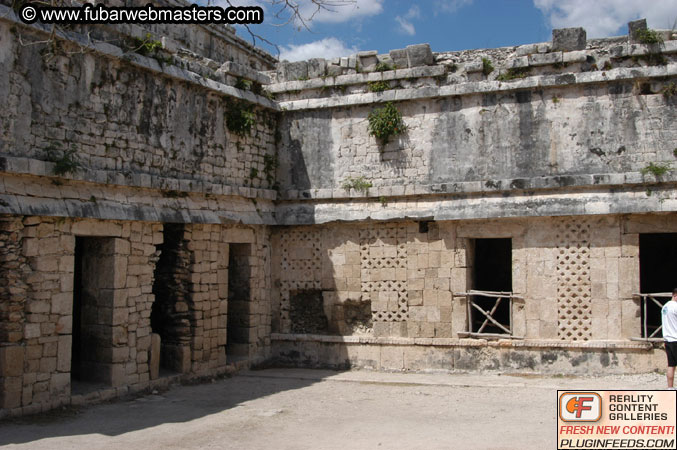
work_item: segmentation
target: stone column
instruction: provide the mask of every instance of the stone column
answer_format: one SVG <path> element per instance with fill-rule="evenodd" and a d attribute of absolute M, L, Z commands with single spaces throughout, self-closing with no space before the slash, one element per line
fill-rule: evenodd
<path fill-rule="evenodd" d="M 23 279 L 23 274 L 27 269 L 26 261 L 22 254 L 23 238 L 23 225 L 20 218 L 14 217 L 0 218 L 0 409 L 10 409 L 20 407 L 22 400 L 22 379 L 24 371 L 24 352 L 23 337 L 25 317 L 25 306 L 27 287 Z"/>

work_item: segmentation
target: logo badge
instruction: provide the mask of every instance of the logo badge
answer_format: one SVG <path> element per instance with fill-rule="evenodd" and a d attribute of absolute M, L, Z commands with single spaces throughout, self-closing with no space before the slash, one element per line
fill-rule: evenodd
<path fill-rule="evenodd" d="M 599 394 L 592 392 L 563 392 L 559 398 L 559 411 L 560 419 L 565 422 L 596 422 L 601 418 L 602 412 L 602 400 Z"/>

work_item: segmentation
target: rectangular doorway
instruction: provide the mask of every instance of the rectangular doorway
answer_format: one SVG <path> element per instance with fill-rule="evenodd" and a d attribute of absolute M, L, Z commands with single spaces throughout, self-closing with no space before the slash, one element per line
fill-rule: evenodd
<path fill-rule="evenodd" d="M 90 389 L 85 386 L 101 384 L 110 386 L 112 382 L 112 365 L 110 364 L 113 347 L 112 336 L 113 297 L 114 289 L 114 238 L 75 237 L 72 340 L 71 367 L 71 380 L 75 392 Z"/>
<path fill-rule="evenodd" d="M 641 315 L 642 323 L 642 337 L 652 337 L 661 338 L 662 334 L 658 329 L 661 325 L 661 306 L 670 299 L 670 295 L 673 289 L 677 288 L 677 233 L 652 233 L 639 235 L 640 283 L 640 294 L 654 294 L 652 295 L 642 295 Z"/>
<path fill-rule="evenodd" d="M 227 362 L 231 363 L 248 359 L 249 355 L 249 346 L 252 340 L 252 333 L 256 331 L 252 326 L 250 318 L 251 310 L 251 269 L 250 265 L 251 251 L 251 244 L 229 244 L 228 285 L 227 330 L 227 339 L 226 352 Z"/>
<path fill-rule="evenodd" d="M 487 294 L 472 295 L 469 299 L 469 332 L 474 333 L 497 334 L 510 334 L 511 326 L 512 261 L 512 240 L 508 238 L 491 238 L 487 239 L 471 239 L 470 244 L 471 278 L 470 285 L 472 291 L 483 291 Z M 510 294 L 503 296 L 494 293 L 498 292 Z"/>

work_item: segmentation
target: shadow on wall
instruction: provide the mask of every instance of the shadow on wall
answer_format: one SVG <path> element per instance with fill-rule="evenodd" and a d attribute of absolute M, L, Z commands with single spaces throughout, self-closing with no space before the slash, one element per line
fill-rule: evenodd
<path fill-rule="evenodd" d="M 24 444 L 48 438 L 91 435 L 116 436 L 165 424 L 181 424 L 233 409 L 255 399 L 262 398 L 281 392 L 302 389 L 313 384 L 319 380 L 288 378 L 264 379 L 255 376 L 239 376 L 206 384 L 184 387 L 159 394 L 146 396 L 127 401 L 120 401 L 109 404 L 93 406 L 86 409 L 74 408 L 63 408 L 36 415 L 7 420 L 0 423 L 0 446 L 15 444 Z M 332 376 L 333 372 L 325 372 L 323 377 Z"/>

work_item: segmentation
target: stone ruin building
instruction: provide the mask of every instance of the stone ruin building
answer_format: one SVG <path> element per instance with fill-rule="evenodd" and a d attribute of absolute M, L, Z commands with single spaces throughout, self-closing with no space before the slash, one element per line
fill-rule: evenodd
<path fill-rule="evenodd" d="M 587 41 L 584 29 L 554 30 L 552 42 L 493 49 L 436 53 L 423 44 L 381 55 L 371 51 L 333 60 L 280 63 L 221 26 L 113 25 L 63 29 L 50 38 L 50 28 L 22 23 L 4 0 L 0 12 L 0 416 L 34 413 L 63 405 L 98 401 L 157 387 L 174 380 L 214 376 L 256 364 L 388 370 L 493 370 L 549 373 L 640 372 L 663 368 L 659 306 L 676 283 L 677 264 L 677 37 L 673 31 L 658 31 L 663 42 L 642 44 L 646 22 L 632 22 L 628 36 Z M 386 104 L 400 114 L 406 127 L 386 142 L 369 134 L 369 116 Z"/>

